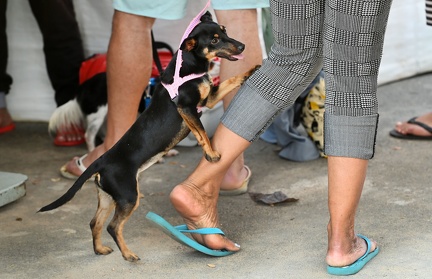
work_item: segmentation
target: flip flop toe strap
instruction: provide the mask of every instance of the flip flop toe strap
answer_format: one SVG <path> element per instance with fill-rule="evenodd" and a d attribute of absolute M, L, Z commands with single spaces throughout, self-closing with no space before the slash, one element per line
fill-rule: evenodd
<path fill-rule="evenodd" d="M 368 237 L 365 236 L 360 234 L 358 234 L 356 235 L 366 241 L 367 247 L 367 249 L 364 255 L 357 260 L 357 262 L 359 262 L 363 260 L 363 259 L 369 255 L 371 248 L 372 245 L 371 242 Z"/>
<path fill-rule="evenodd" d="M 192 233 L 204 235 L 212 234 L 216 234 L 225 235 L 223 231 L 218 228 L 202 228 L 193 230 L 189 230 L 187 227 L 187 225 L 180 225 L 175 227 L 177 230 L 183 233 Z"/>
<path fill-rule="evenodd" d="M 424 123 L 416 121 L 417 117 L 415 117 L 407 121 L 408 123 L 417 125 L 421 127 L 427 131 L 432 134 L 432 127 L 429 126 Z"/>
<path fill-rule="evenodd" d="M 76 160 L 75 162 L 78 168 L 83 172 L 87 169 L 84 165 L 83 162 L 83 161 L 87 156 L 89 154 L 86 154 Z"/>

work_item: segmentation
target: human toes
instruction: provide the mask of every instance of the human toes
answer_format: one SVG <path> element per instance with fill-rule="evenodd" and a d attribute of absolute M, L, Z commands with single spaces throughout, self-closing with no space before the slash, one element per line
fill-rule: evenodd
<path fill-rule="evenodd" d="M 370 248 L 369 252 L 371 252 L 375 251 L 375 250 L 378 246 L 377 242 L 372 239 L 373 238 L 368 238 L 368 239 L 370 242 Z M 358 237 L 358 241 L 362 241 L 366 245 L 364 250 L 362 251 L 367 251 L 367 245 L 368 245 L 366 240 L 358 236 L 356 237 Z"/>
<path fill-rule="evenodd" d="M 220 250 L 225 251 L 236 252 L 240 250 L 240 245 L 234 242 L 222 234 L 200 234 L 190 233 L 194 240 L 210 249 L 215 250 Z M 198 226 L 190 222 L 186 222 L 189 229 L 194 230 L 202 228 L 213 228 L 215 227 L 202 226 Z"/>
<path fill-rule="evenodd" d="M 229 251 L 236 252 L 240 250 L 240 245 L 232 241 L 226 237 L 225 236 L 217 235 L 208 235 L 204 237 L 203 241 L 205 246 L 211 249 L 218 250 L 225 250 Z"/>
<path fill-rule="evenodd" d="M 406 123 L 401 122 L 397 122 L 395 126 L 395 130 L 400 133 L 403 134 L 405 134 L 404 124 Z"/>

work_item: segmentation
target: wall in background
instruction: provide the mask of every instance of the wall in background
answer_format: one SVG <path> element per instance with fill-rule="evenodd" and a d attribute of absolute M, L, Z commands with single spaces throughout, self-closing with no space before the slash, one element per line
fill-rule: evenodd
<path fill-rule="evenodd" d="M 55 108 L 54 93 L 46 73 L 44 57 L 42 50 L 42 40 L 40 32 L 26 0 L 8 1 L 7 22 L 8 26 L 7 30 L 10 54 L 9 58 L 8 71 L 14 78 L 14 83 L 11 91 L 7 98 L 8 106 L 14 120 L 47 121 Z M 424 0 L 394 0 L 389 20 L 389 24 L 385 41 L 383 58 L 378 82 L 382 84 L 416 75 L 422 73 L 432 71 L 432 27 L 425 26 Z M 96 1 L 80 0 L 74 0 L 75 7 L 83 38 L 86 55 L 106 52 L 110 35 L 112 15 L 112 0 L 100 0 Z M 156 20 L 154 31 L 156 40 L 164 41 L 177 48 L 184 31 L 189 22 L 201 9 L 205 5 L 206 0 L 198 0 L 203 5 L 196 5 L 197 0 L 194 5 L 189 5 L 187 16 L 183 20 L 173 21 Z"/>

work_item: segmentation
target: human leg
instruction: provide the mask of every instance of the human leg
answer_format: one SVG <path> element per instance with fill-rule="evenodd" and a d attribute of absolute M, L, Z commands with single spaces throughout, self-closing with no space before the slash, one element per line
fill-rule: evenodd
<path fill-rule="evenodd" d="M 328 156 L 328 183 L 329 187 L 328 194 L 328 204 L 330 215 L 330 220 L 328 226 L 328 249 L 326 259 L 328 265 L 333 266 L 346 266 L 354 262 L 364 254 L 366 250 L 366 243 L 360 238 L 356 236 L 354 227 L 355 223 L 355 214 L 357 210 L 363 187 L 368 164 L 367 160 L 353 158 Z M 372 241 L 371 251 L 375 250 L 377 246 L 376 242 Z"/>
<path fill-rule="evenodd" d="M 6 95 L 9 91 L 12 83 L 12 77 L 6 73 L 7 62 L 8 58 L 8 48 L 6 30 L 6 16 L 7 0 L 0 0 L 0 133 L 4 133 L 14 129 L 14 125 L 12 119 L 7 109 L 6 102 Z"/>
<path fill-rule="evenodd" d="M 114 10 L 112 34 L 108 48 L 107 65 L 108 91 L 108 102 L 107 131 L 104 143 L 98 146 L 84 157 L 82 161 L 84 167 L 89 165 L 116 143 L 136 120 L 138 106 L 144 89 L 148 84 L 152 68 L 151 29 L 156 18 L 167 19 L 179 19 L 185 15 L 187 0 L 174 0 L 161 2 L 141 1 L 128 1 L 114 1 Z M 61 168 L 61 173 L 66 172 L 75 176 L 81 175 L 82 171 L 78 165 L 79 158 L 75 157 Z M 70 175 L 63 175 L 70 178 Z"/>
<path fill-rule="evenodd" d="M 84 58 L 84 52 L 80 33 L 77 20 L 76 20 L 74 8 L 72 0 L 49 0 L 45 1 L 29 0 L 32 11 L 36 19 L 42 34 L 44 47 L 43 45 L 48 75 L 55 92 L 55 99 L 57 106 L 62 105 L 75 97 L 79 83 L 79 70 Z"/>
<path fill-rule="evenodd" d="M 225 59 L 221 61 L 220 76 L 220 80 L 223 81 L 233 76 L 246 71 L 254 66 L 262 63 L 262 52 L 258 32 L 257 9 L 242 9 L 240 10 L 215 10 L 216 15 L 218 22 L 226 27 L 229 35 L 245 44 L 244 59 L 232 62 Z M 242 186 L 246 179 L 250 176 L 249 169 L 245 167 L 243 154 L 242 153 L 232 164 L 225 175 L 221 185 L 221 190 L 234 190 Z M 228 107 L 233 97 L 237 93 L 237 88 L 224 98 L 223 103 L 224 110 Z"/>
<path fill-rule="evenodd" d="M 9 112 L 7 109 L 5 99 L 5 95 L 4 93 L 0 93 L 0 99 L 3 99 L 4 103 L 4 105 L 1 105 L 0 103 L 0 134 L 5 133 L 11 131 L 15 129 L 15 125 Z"/>
<path fill-rule="evenodd" d="M 384 34 L 391 1 L 376 1 L 363 5 L 357 1 L 346 0 L 334 5 L 330 0 L 326 4 L 326 12 L 324 24 L 328 27 L 324 36 L 324 68 L 326 83 L 325 129 L 325 152 L 328 156 L 328 168 L 329 206 L 330 218 L 328 226 L 328 249 L 326 259 L 329 266 L 345 266 L 351 264 L 366 253 L 366 245 L 364 240 L 355 234 L 355 216 L 362 191 L 369 159 L 373 158 L 378 118 L 378 107 L 376 95 L 378 70 L 381 59 Z M 376 243 L 372 242 L 371 252 L 375 250 Z M 353 41 L 348 38 L 358 38 Z"/>
<path fill-rule="evenodd" d="M 219 125 L 212 139 L 212 147 L 223 155 L 218 163 L 211 163 L 203 159 L 199 164 L 196 169 L 185 181 L 174 188 L 170 195 L 170 199 L 177 212 L 183 217 L 185 222 L 189 229 L 219 227 L 219 219 L 217 209 L 217 204 L 219 192 L 219 186 L 224 178 L 226 172 L 233 162 L 251 143 L 232 132 L 222 125 Z M 194 239 L 209 248 L 218 250 L 225 249 L 229 251 L 237 251 L 241 247 L 227 238 L 219 235 L 207 235 L 205 236 L 193 234 Z"/>
<path fill-rule="evenodd" d="M 6 18 L 7 0 L 0 0 L 0 92 L 8 93 L 10 89 L 10 85 L 12 84 L 12 80 L 10 76 L 6 72 L 7 65 L 8 59 L 8 46 L 6 30 L 7 23 Z"/>
<path fill-rule="evenodd" d="M 113 27 L 108 49 L 107 60 L 108 97 L 107 131 L 104 143 L 98 146 L 84 158 L 83 163 L 86 167 L 89 165 L 117 142 L 135 121 L 137 116 L 140 99 L 151 75 L 152 56 L 151 47 L 151 29 L 155 19 L 121 12 L 116 10 L 113 17 Z M 82 172 L 78 167 L 75 158 L 66 165 L 66 171 L 78 176 Z"/>
<path fill-rule="evenodd" d="M 307 49 L 302 45 L 285 39 L 287 29 L 283 20 L 277 20 L 273 25 L 277 33 L 281 34 L 282 39 L 278 38 L 269 58 L 263 61 L 263 66 L 254 73 L 242 86 L 231 102 L 222 119 L 222 123 L 218 127 L 212 140 L 213 148 L 221 153 L 221 162 L 211 163 L 202 160 L 195 171 L 182 183 L 176 186 L 170 196 L 172 202 L 174 206 L 190 228 L 214 227 L 218 226 L 217 201 L 217 194 L 225 173 L 234 161 L 259 135 L 272 121 L 273 117 L 281 110 L 292 104 L 317 75 L 322 67 L 320 56 L 322 45 L 319 39 L 312 40 Z M 217 249 L 224 248 L 234 252 L 236 247 L 233 243 L 218 235 L 207 235 L 205 236 L 196 236 L 196 240 L 210 248 Z M 308 33 L 307 24 L 296 24 L 302 29 L 298 32 Z M 310 20 L 320 22 L 321 15 L 316 13 Z M 277 2 L 272 9 L 277 9 Z"/>
<path fill-rule="evenodd" d="M 30 7 L 41 31 L 43 40 L 43 48 L 48 76 L 55 93 L 55 103 L 60 106 L 71 100 L 76 96 L 79 84 L 79 70 L 84 58 L 84 50 L 72 0 L 49 0 L 45 1 L 29 0 Z M 83 127 L 71 125 L 66 125 L 57 130 L 56 136 L 54 143 L 60 146 L 67 146 L 78 145 L 84 142 L 84 131 Z"/>

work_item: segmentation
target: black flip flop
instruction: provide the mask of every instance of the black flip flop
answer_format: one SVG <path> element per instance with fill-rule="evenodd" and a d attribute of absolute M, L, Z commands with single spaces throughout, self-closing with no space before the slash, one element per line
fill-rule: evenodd
<path fill-rule="evenodd" d="M 402 134 L 400 133 L 394 129 L 389 132 L 390 136 L 401 139 L 416 140 L 432 140 L 432 131 L 432 127 L 429 126 L 423 123 L 416 121 L 417 117 L 415 117 L 406 122 L 412 124 L 417 125 L 421 127 L 430 133 L 431 133 L 431 135 L 429 136 L 421 136 L 409 134 Z"/>

